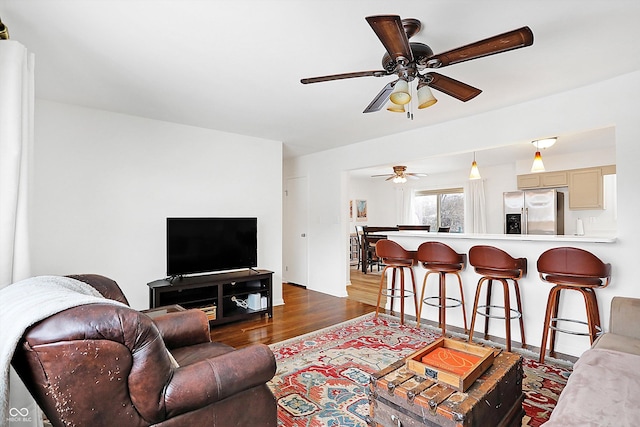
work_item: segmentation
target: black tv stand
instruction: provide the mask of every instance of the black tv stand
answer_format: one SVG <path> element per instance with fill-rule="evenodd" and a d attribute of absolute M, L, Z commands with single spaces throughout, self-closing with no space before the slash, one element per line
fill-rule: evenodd
<path fill-rule="evenodd" d="M 185 276 L 181 275 L 174 275 L 167 277 L 165 280 L 169 282 L 172 286 L 175 281 L 183 280 L 181 279 Z"/>
<path fill-rule="evenodd" d="M 273 272 L 266 270 L 252 269 L 247 270 L 191 276 L 174 276 L 148 283 L 149 289 L 149 307 L 154 308 L 176 304 L 186 308 L 199 308 L 206 312 L 211 326 L 244 319 L 258 315 L 268 315 L 269 319 L 273 315 L 272 292 L 272 278 Z"/>

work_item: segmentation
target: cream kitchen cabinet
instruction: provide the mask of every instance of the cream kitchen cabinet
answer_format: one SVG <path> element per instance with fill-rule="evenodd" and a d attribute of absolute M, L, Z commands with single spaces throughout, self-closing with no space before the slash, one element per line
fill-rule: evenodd
<path fill-rule="evenodd" d="M 572 210 L 604 209 L 603 176 L 616 173 L 616 169 L 615 165 L 607 165 L 603 166 L 559 171 L 525 174 L 517 176 L 517 185 L 520 190 L 527 189 L 568 187 L 569 206 L 567 207 Z"/>
<path fill-rule="evenodd" d="M 568 185 L 568 178 L 567 171 L 555 171 L 553 172 L 549 172 L 526 174 L 517 176 L 517 183 L 518 189 L 548 188 L 565 187 Z"/>
<path fill-rule="evenodd" d="M 592 209 L 603 209 L 603 171 L 601 167 L 589 168 L 572 170 L 568 171 L 569 185 L 569 210 Z"/>

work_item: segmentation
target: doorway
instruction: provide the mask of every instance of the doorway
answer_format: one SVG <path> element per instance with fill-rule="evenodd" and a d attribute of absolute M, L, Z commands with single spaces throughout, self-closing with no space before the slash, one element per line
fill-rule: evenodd
<path fill-rule="evenodd" d="M 299 177 L 297 178 L 291 178 L 286 180 L 285 196 L 284 241 L 284 266 L 283 277 L 285 282 L 306 286 L 308 282 L 308 241 L 307 237 L 308 223 L 308 190 L 306 177 Z"/>

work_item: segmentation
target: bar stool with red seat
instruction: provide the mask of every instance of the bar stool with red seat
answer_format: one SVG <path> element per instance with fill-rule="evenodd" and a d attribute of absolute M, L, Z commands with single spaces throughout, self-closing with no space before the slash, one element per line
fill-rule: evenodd
<path fill-rule="evenodd" d="M 476 317 L 477 313 L 485 317 L 484 338 L 489 340 L 488 333 L 489 318 L 505 319 L 506 351 L 511 352 L 511 319 L 519 318 L 520 333 L 522 346 L 526 347 L 521 299 L 518 281 L 527 273 L 527 258 L 514 258 L 506 252 L 496 247 L 484 245 L 476 245 L 469 250 L 469 262 L 474 268 L 476 273 L 482 276 L 478 282 L 476 292 L 469 335 L 469 342 L 472 342 Z M 494 280 L 502 283 L 503 289 L 504 305 L 491 305 L 491 299 L 492 289 Z M 513 281 L 516 305 L 517 309 L 512 309 L 510 291 L 508 280 Z M 486 305 L 478 305 L 484 283 L 488 283 L 486 290 Z M 490 313 L 494 309 L 504 309 L 504 316 Z"/>
<path fill-rule="evenodd" d="M 465 333 L 467 330 L 467 323 L 462 282 L 459 272 L 465 268 L 466 262 L 466 255 L 457 253 L 449 246 L 441 242 L 429 241 L 421 244 L 418 249 L 416 257 L 418 262 L 427 270 L 423 281 L 417 322 L 419 327 L 421 319 L 423 304 L 439 308 L 439 326 L 442 330 L 443 336 L 446 331 L 446 309 L 461 306 L 463 316 Z M 446 292 L 446 274 L 452 274 L 457 277 L 459 286 L 460 298 L 447 297 Z M 425 288 L 429 274 L 438 274 L 439 278 L 439 291 L 437 296 L 432 296 L 424 297 Z M 438 301 L 437 303 L 429 302 L 434 299 Z M 447 301 L 454 303 L 447 305 Z"/>
<path fill-rule="evenodd" d="M 550 341 L 549 350 L 550 356 L 554 354 L 556 331 L 560 332 L 590 336 L 591 345 L 601 332 L 599 310 L 595 290 L 609 285 L 611 274 L 611 265 L 602 261 L 592 253 L 582 249 L 571 247 L 560 247 L 550 249 L 541 254 L 537 262 L 537 267 L 541 280 L 556 285 L 550 290 L 547 303 L 539 361 L 543 363 L 545 358 L 547 339 L 550 331 Z M 586 310 L 587 322 L 583 321 L 558 317 L 560 295 L 562 290 L 571 290 L 580 292 L 584 298 Z M 589 325 L 586 333 L 560 329 L 557 322 L 569 322 Z"/>
<path fill-rule="evenodd" d="M 382 295 L 391 298 L 391 311 L 393 311 L 395 299 L 400 299 L 400 312 L 401 324 L 404 324 L 404 299 L 413 295 L 414 304 L 417 308 L 417 292 L 414 272 L 412 268 L 415 262 L 412 254 L 404 249 L 401 245 L 393 241 L 386 239 L 377 240 L 376 247 L 376 253 L 385 266 L 382 273 L 376 308 L 376 317 L 378 316 L 379 308 Z M 405 290 L 405 281 L 404 270 L 408 269 L 411 279 L 413 291 Z M 388 290 L 386 286 L 386 273 L 388 269 L 392 269 L 392 281 L 391 288 Z M 396 275 L 398 272 L 400 276 L 400 288 L 396 296 Z"/>

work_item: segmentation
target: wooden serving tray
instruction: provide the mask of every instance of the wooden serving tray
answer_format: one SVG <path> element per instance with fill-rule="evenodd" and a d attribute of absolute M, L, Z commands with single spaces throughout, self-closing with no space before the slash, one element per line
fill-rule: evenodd
<path fill-rule="evenodd" d="M 433 379 L 463 393 L 467 390 L 479 376 L 483 374 L 493 363 L 495 356 L 494 349 L 447 338 L 439 338 L 428 346 L 415 352 L 407 358 L 405 363 L 408 370 L 420 376 Z"/>

